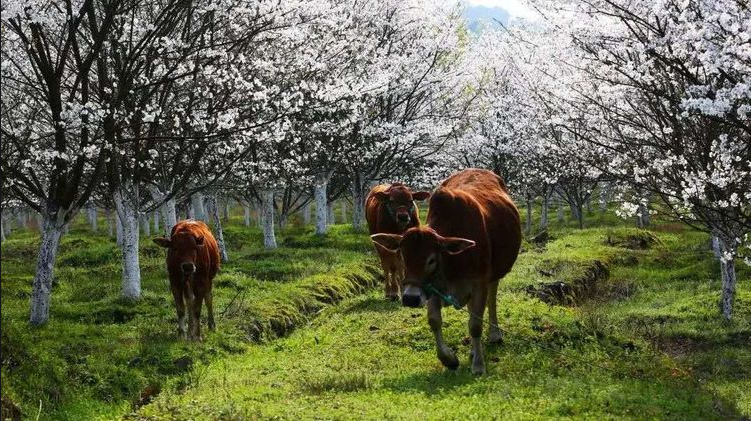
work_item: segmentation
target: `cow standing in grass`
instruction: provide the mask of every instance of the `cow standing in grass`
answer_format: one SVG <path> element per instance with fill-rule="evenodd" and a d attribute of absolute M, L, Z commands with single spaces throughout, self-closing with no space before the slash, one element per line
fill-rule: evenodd
<path fill-rule="evenodd" d="M 408 229 L 420 225 L 418 209 L 414 201 L 418 200 L 422 201 L 429 197 L 429 192 L 414 192 L 408 187 L 401 183 L 376 185 L 369 193 L 366 199 L 366 217 L 371 235 L 382 233 L 389 234 L 402 234 Z M 384 271 L 385 295 L 387 299 L 395 300 L 399 298 L 400 286 L 403 276 L 403 263 L 399 253 L 383 248 L 376 241 L 375 248 L 380 258 L 382 267 Z"/>
<path fill-rule="evenodd" d="M 438 358 L 448 369 L 458 368 L 458 358 L 443 340 L 441 310 L 443 300 L 435 291 L 446 297 L 450 296 L 461 306 L 467 304 L 470 313 L 469 328 L 472 344 L 472 373 L 483 374 L 485 369 L 481 340 L 483 316 L 487 302 L 490 323 L 488 335 L 491 342 L 500 342 L 503 334 L 498 327 L 496 297 L 499 280 L 510 271 L 518 255 L 521 242 L 521 228 L 519 212 L 511 199 L 501 178 L 489 170 L 469 169 L 457 173 L 442 182 L 431 196 L 426 226 L 410 228 L 403 234 L 378 234 L 370 236 L 374 242 L 385 249 L 401 253 L 405 268 L 404 289 L 401 302 L 406 306 L 417 307 L 427 302 L 429 324 L 435 336 Z"/>
<path fill-rule="evenodd" d="M 213 279 L 219 268 L 220 257 L 217 242 L 206 224 L 200 221 L 184 220 L 177 223 L 172 229 L 170 238 L 155 238 L 153 242 L 168 249 L 167 258 L 167 267 L 178 318 L 178 328 L 180 336 L 184 338 L 188 335 L 192 339 L 201 341 L 200 318 L 202 304 L 205 300 L 208 316 L 208 326 L 211 331 L 215 330 L 212 296 L 212 287 Z M 186 328 L 186 303 L 188 310 L 188 332 Z"/>

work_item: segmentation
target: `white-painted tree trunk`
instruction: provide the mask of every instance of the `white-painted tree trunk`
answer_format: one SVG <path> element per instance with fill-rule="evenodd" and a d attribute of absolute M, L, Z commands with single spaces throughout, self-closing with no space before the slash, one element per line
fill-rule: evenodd
<path fill-rule="evenodd" d="M 314 196 L 316 204 L 316 224 L 315 233 L 318 235 L 326 235 L 328 231 L 327 216 L 328 216 L 327 195 L 327 187 L 329 179 L 329 173 L 318 176 L 316 179 L 314 189 Z"/>
<path fill-rule="evenodd" d="M 121 187 L 115 191 L 113 198 L 118 218 L 120 220 L 122 229 L 122 272 L 121 295 L 126 298 L 134 300 L 140 298 L 141 292 L 141 283 L 139 259 L 139 246 L 138 205 L 138 192 L 137 187 L 127 185 Z"/>
<path fill-rule="evenodd" d="M 41 233 L 41 243 L 38 251 L 36 272 L 33 281 L 29 322 L 33 325 L 39 326 L 47 322 L 49 318 L 50 299 L 53 277 L 53 270 L 60 240 L 63 231 L 63 227 L 59 222 L 64 218 L 59 218 L 54 215 L 46 215 L 43 219 L 43 225 Z"/>
<path fill-rule="evenodd" d="M 205 211 L 203 194 L 199 192 L 195 192 L 191 197 L 191 204 L 193 212 L 193 219 L 202 220 L 207 220 Z"/>
<path fill-rule="evenodd" d="M 5 221 L 4 218 L 0 218 L 0 231 L 1 241 L 5 241 L 6 239 L 5 225 Z"/>
<path fill-rule="evenodd" d="M 227 198 L 224 203 L 223 211 L 224 211 L 223 217 L 225 222 L 228 222 L 230 217 L 231 211 L 231 205 L 230 201 L 232 201 L 228 198 Z"/>
<path fill-rule="evenodd" d="M 362 231 L 364 226 L 365 212 L 365 193 L 361 187 L 360 187 L 359 183 L 355 182 L 352 187 L 353 199 L 352 225 L 354 230 L 357 232 Z"/>
<path fill-rule="evenodd" d="M 261 192 L 262 198 L 261 209 L 262 219 L 264 238 L 264 244 L 267 249 L 273 249 L 277 248 L 277 245 L 274 228 L 274 190 L 266 190 Z"/>
<path fill-rule="evenodd" d="M 303 210 L 303 221 L 305 226 L 309 225 L 311 220 L 311 202 L 309 201 L 304 205 Z"/>
<path fill-rule="evenodd" d="M 548 223 L 548 218 L 549 200 L 550 196 L 546 194 L 543 194 L 541 207 L 540 226 L 540 231 L 547 229 Z"/>
<path fill-rule="evenodd" d="M 105 213 L 105 218 L 107 223 L 108 229 L 108 234 L 110 238 L 111 236 L 112 238 L 114 229 L 113 224 L 112 212 L 110 210 L 106 210 Z"/>
<path fill-rule="evenodd" d="M 150 230 L 151 228 L 149 217 L 149 214 L 145 213 L 141 216 L 141 221 L 143 233 L 146 236 L 150 236 L 151 234 Z"/>
<path fill-rule="evenodd" d="M 528 235 L 531 234 L 532 228 L 532 211 L 533 203 L 531 195 L 528 194 L 526 198 L 526 212 L 525 231 Z"/>
<path fill-rule="evenodd" d="M 264 213 L 263 198 L 259 199 L 261 200 L 258 200 L 255 206 L 256 212 L 256 221 L 257 227 L 262 230 L 264 226 L 263 222 L 264 218 Z M 272 200 L 272 211 L 273 209 L 273 198 Z"/>
<path fill-rule="evenodd" d="M 719 258 L 721 270 L 722 289 L 720 303 L 720 309 L 723 317 L 728 321 L 732 320 L 733 310 L 736 291 L 737 281 L 735 269 L 734 260 L 737 250 L 733 240 L 724 238 L 724 236 L 719 236 L 718 241 L 720 256 Z"/>
<path fill-rule="evenodd" d="M 332 202 L 331 202 L 327 204 L 327 224 L 330 225 L 336 224 L 335 223 L 334 203 Z"/>
<path fill-rule="evenodd" d="M 160 226 L 160 210 L 158 209 L 153 212 L 152 216 L 153 220 L 153 228 L 154 234 L 158 235 Z"/>
<path fill-rule="evenodd" d="M 166 234 L 170 235 L 173 227 L 177 224 L 177 217 L 176 202 L 174 198 L 172 198 L 164 203 L 162 207 L 163 216 L 164 220 L 164 229 Z"/>
<path fill-rule="evenodd" d="M 97 217 L 98 219 L 97 211 L 96 207 L 92 205 L 87 209 L 89 222 L 91 226 L 92 230 L 95 234 L 98 230 L 98 222 Z"/>
<path fill-rule="evenodd" d="M 114 217 L 116 228 L 116 240 L 117 244 L 121 249 L 123 246 L 123 226 L 121 218 L 119 216 L 117 210 L 114 215 Z"/>
<path fill-rule="evenodd" d="M 246 227 L 249 227 L 250 226 L 250 222 L 251 210 L 249 205 L 245 204 L 244 207 L 244 223 Z"/>
<path fill-rule="evenodd" d="M 208 195 L 206 198 L 206 204 L 211 217 L 212 217 L 214 225 L 214 232 L 219 250 L 221 261 L 226 263 L 228 260 L 228 256 L 224 239 L 222 225 L 219 213 L 219 206 L 218 199 L 213 195 Z"/>

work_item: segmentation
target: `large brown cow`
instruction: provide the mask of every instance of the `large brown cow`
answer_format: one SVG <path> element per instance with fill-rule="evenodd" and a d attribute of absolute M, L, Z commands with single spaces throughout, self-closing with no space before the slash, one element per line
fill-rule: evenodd
<path fill-rule="evenodd" d="M 426 226 L 411 228 L 402 235 L 380 234 L 371 236 L 374 242 L 389 250 L 402 253 L 405 266 L 404 290 L 401 301 L 405 306 L 418 307 L 427 301 L 429 325 L 435 336 L 438 357 L 447 368 L 455 369 L 459 366 L 457 356 L 445 343 L 442 336 L 441 299 L 434 291 L 440 292 L 444 296 L 452 296 L 459 305 L 469 304 L 469 331 L 472 342 L 472 373 L 483 374 L 485 369 L 481 340 L 483 316 L 487 301 L 490 324 L 488 335 L 491 342 L 499 342 L 503 335 L 498 327 L 496 297 L 499 280 L 510 271 L 518 255 L 521 242 L 521 228 L 519 214 L 501 178 L 490 171 L 478 169 L 467 169 L 450 176 L 432 193 Z"/>
<path fill-rule="evenodd" d="M 211 331 L 215 330 L 215 324 L 213 310 L 212 283 L 219 268 L 220 256 L 216 240 L 206 224 L 200 221 L 184 220 L 177 223 L 172 229 L 170 238 L 163 237 L 154 239 L 155 243 L 168 249 L 167 258 L 167 267 L 178 318 L 178 327 L 179 333 L 184 339 L 188 333 L 191 339 L 201 340 L 200 323 L 200 317 L 202 304 L 205 300 L 208 314 L 208 326 Z M 188 332 L 186 332 L 185 317 L 186 303 L 188 308 Z"/>
<path fill-rule="evenodd" d="M 378 185 L 372 188 L 366 199 L 366 217 L 371 235 L 380 233 L 395 234 L 403 234 L 407 229 L 420 225 L 419 212 L 414 200 L 424 200 L 429 196 L 429 192 L 414 192 L 408 187 L 401 183 Z M 385 295 L 387 299 L 395 300 L 399 298 L 401 281 L 403 276 L 403 263 L 399 253 L 388 250 L 375 243 L 375 247 L 378 254 L 384 271 Z"/>

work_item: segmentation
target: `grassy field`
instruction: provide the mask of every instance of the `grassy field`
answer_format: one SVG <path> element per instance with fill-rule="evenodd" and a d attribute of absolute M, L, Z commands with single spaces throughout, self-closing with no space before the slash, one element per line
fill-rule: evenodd
<path fill-rule="evenodd" d="M 650 232 L 627 227 L 609 215 L 589 217 L 590 228 L 581 231 L 564 225 L 551 230 L 551 239 L 524 243 L 520 260 L 499 291 L 499 319 L 506 336 L 504 344 L 487 349 L 488 376 L 474 378 L 468 370 L 467 312 L 444 308 L 445 338 L 459 353 L 461 365 L 457 372 L 446 372 L 436 358 L 424 310 L 407 309 L 383 300 L 373 272 L 374 259 L 367 238 L 339 225 L 323 240 L 298 227 L 282 234 L 279 251 L 260 250 L 260 234 L 233 221 L 227 229 L 231 260 L 216 279 L 218 330 L 199 345 L 176 340 L 174 311 L 168 292 L 161 251 L 150 244 L 143 244 L 144 299 L 137 304 L 119 301 L 119 254 L 112 240 L 75 228 L 63 241 L 53 299 L 51 324 L 38 330 L 26 326 L 35 237 L 32 233 L 15 234 L 2 245 L 2 394 L 33 419 L 42 400 L 41 419 L 129 418 L 134 419 L 541 419 L 562 418 L 737 419 L 751 416 L 751 271 L 740 263 L 735 322 L 723 323 L 718 315 L 719 275 L 706 235 L 667 223 Z"/>

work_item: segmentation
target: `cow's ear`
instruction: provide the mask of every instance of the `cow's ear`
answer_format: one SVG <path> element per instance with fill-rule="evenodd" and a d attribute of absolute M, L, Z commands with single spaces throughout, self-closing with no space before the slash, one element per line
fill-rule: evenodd
<path fill-rule="evenodd" d="M 454 255 L 459 254 L 468 249 L 475 246 L 476 243 L 474 241 L 466 239 L 453 237 L 440 238 L 440 243 L 443 249 L 449 254 Z"/>
<path fill-rule="evenodd" d="M 160 246 L 165 248 L 169 248 L 171 245 L 171 241 L 169 238 L 163 237 L 153 238 L 154 243 L 155 243 Z"/>
<path fill-rule="evenodd" d="M 204 245 L 204 236 L 203 235 L 195 237 L 196 245 L 200 247 Z"/>
<path fill-rule="evenodd" d="M 430 194 L 430 192 L 422 191 L 418 191 L 420 192 L 414 192 L 412 195 L 413 199 L 419 201 L 423 201 L 429 198 Z"/>
<path fill-rule="evenodd" d="M 374 193 L 375 198 L 380 202 L 388 200 L 390 198 L 390 194 L 386 191 L 381 191 Z"/>
<path fill-rule="evenodd" d="M 375 234 L 370 236 L 371 239 L 377 246 L 392 252 L 395 252 L 399 250 L 399 243 L 401 242 L 402 236 L 397 234 Z"/>

